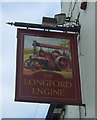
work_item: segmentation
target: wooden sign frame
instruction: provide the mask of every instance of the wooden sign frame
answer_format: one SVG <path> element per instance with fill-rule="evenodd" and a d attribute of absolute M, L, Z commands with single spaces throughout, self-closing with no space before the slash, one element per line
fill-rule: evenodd
<path fill-rule="evenodd" d="M 77 36 L 76 34 L 57 32 L 44 31 L 36 30 L 22 29 L 18 29 L 17 32 L 17 57 L 16 78 L 16 83 L 15 100 L 25 102 L 54 103 L 73 104 L 77 105 L 82 104 L 81 91 L 80 77 L 79 68 L 78 55 L 77 40 Z"/>

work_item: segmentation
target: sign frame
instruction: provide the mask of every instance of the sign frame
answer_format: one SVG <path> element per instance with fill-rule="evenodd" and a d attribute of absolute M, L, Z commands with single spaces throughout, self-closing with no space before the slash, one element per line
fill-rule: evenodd
<path fill-rule="evenodd" d="M 81 89 L 80 77 L 79 66 L 78 54 L 77 41 L 77 34 L 71 33 L 58 32 L 44 31 L 40 30 L 22 29 L 18 28 L 17 31 L 17 53 L 16 70 L 16 82 L 15 97 L 15 101 L 28 102 L 48 103 L 68 104 L 69 105 L 80 105 L 82 104 Z M 27 81 L 25 80 L 26 82 L 24 82 L 25 77 L 24 76 L 23 69 L 24 71 L 24 44 L 26 44 L 25 41 L 25 36 L 31 36 L 38 37 L 48 38 L 48 41 L 50 38 L 55 39 L 59 39 L 61 40 L 66 39 L 70 41 L 71 59 L 73 60 L 71 61 L 72 67 L 72 78 L 68 79 L 68 78 L 63 79 L 69 81 L 70 80 L 72 84 L 72 87 L 69 83 L 63 83 L 60 85 L 61 89 L 63 87 L 65 88 L 63 89 L 69 92 L 67 93 L 66 91 L 66 96 L 61 96 L 63 93 L 59 93 L 62 94 L 60 95 L 61 97 L 60 98 L 57 96 L 50 96 L 49 98 L 49 95 L 45 97 L 41 92 L 38 94 L 37 93 L 36 88 L 32 90 L 37 94 L 33 96 L 30 92 L 31 92 L 33 85 L 29 84 L 30 87 L 28 87 L 28 85 Z M 43 87 L 46 89 L 46 87 L 48 87 L 48 89 L 52 89 L 53 91 L 53 88 L 49 88 L 50 87 L 55 87 L 55 89 L 60 89 L 58 86 L 60 84 L 57 79 L 57 81 L 53 82 L 53 85 L 51 83 L 47 83 L 50 84 L 47 86 L 47 84 Z M 45 73 L 45 71 L 39 71 L 37 72 L 34 73 L 37 73 L 35 76 L 32 77 L 32 76 L 30 78 L 26 75 L 28 80 L 32 78 L 32 81 L 29 82 L 31 83 L 33 80 L 33 78 L 36 79 L 38 78 L 35 78 L 37 75 Z M 60 77 L 59 78 L 59 80 L 62 79 L 60 76 L 58 76 L 56 77 L 57 74 L 53 75 L 53 77 L 54 78 Z M 48 76 L 50 76 L 52 72 L 50 70 L 48 73 L 47 71 Z M 38 82 L 36 86 L 36 87 L 40 87 L 39 88 L 44 86 L 40 86 L 39 86 Z M 66 88 L 66 85 L 67 84 L 69 84 L 68 86 L 72 88 Z M 59 83 L 57 86 L 53 86 L 56 84 Z M 40 93 L 43 95 L 41 97 Z M 63 84 L 66 84 L 64 86 L 63 85 Z M 70 94 L 71 96 L 67 95 Z M 39 74 L 38 73 L 38 72 L 40 72 Z M 65 97 L 68 96 L 67 98 Z M 27 90 L 27 94 L 26 92 Z M 49 80 L 49 77 L 48 78 Z M 45 81 L 45 78 L 44 79 Z M 30 95 L 27 95 L 28 94 Z"/>

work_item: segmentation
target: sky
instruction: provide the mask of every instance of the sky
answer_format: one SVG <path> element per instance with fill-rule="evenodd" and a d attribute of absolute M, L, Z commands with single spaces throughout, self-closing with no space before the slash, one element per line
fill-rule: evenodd
<path fill-rule="evenodd" d="M 18 102 L 16 102 L 14 101 L 15 97 L 15 90 L 16 66 L 16 59 L 17 41 L 16 37 L 17 35 L 17 27 L 7 25 L 6 23 L 9 22 L 23 22 L 41 24 L 42 22 L 42 18 L 43 16 L 48 17 L 54 17 L 54 15 L 61 12 L 61 8 L 60 2 L 3 2 L 1 3 L 0 1 L 0 27 L 2 28 L 0 34 L 0 58 L 3 58 L 1 59 L 0 60 L 0 69 L 2 69 L 0 73 L 1 78 L 0 79 L 3 81 L 0 81 L 0 96 L 3 96 L 0 98 L 0 102 L 1 104 L 1 99 L 2 97 L 2 117 L 1 114 L 1 105 L 0 108 L 0 118 L 45 118 L 49 107 L 49 104 L 48 104 L 42 103 L 44 104 L 36 103 Z"/>

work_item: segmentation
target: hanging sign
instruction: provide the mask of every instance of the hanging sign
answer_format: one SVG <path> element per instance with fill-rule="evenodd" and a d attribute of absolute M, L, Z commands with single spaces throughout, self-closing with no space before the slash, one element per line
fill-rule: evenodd
<path fill-rule="evenodd" d="M 75 34 L 56 32 L 42 31 L 38 30 L 18 29 L 17 34 L 18 41 L 17 42 L 17 58 L 16 79 L 16 93 L 15 100 L 18 101 L 33 102 L 54 103 L 75 104 L 82 104 L 81 95 L 80 77 L 79 70 L 78 60 L 77 39 L 77 35 Z"/>

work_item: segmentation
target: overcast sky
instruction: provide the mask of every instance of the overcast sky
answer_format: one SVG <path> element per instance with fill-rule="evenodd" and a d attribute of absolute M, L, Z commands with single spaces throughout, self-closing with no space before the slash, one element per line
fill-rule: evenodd
<path fill-rule="evenodd" d="M 2 59 L 2 82 L 0 82 L 2 87 L 2 108 L 3 106 L 2 113 L 2 118 L 43 118 L 45 117 L 49 106 L 48 104 L 32 103 L 16 102 L 14 101 L 15 95 L 15 86 L 16 68 L 16 52 L 17 38 L 16 40 L 17 29 L 16 27 L 12 27 L 6 24 L 8 22 L 22 22 L 39 23 L 41 24 L 42 22 L 42 18 L 43 16 L 48 17 L 54 17 L 55 14 L 60 13 L 61 9 L 60 2 L 2 2 L 2 6 L 0 2 L 0 13 L 2 9 L 2 17 L 0 14 L 0 20 L 1 22 L 1 17 L 2 19 L 2 23 L 0 22 L 0 25 L 2 24 L 2 41 L 1 40 L 0 43 L 3 42 L 0 45 L 0 56 Z M 1 52 L 3 53 L 2 54 L 2 56 L 1 56 Z M 2 51 L 1 51 L 1 49 L 2 46 Z M 1 59 L 0 62 L 1 64 Z M 1 97 L 1 92 L 0 95 Z M 1 113 L 0 115 L 1 118 Z M 0 102 L 1 104 L 1 100 Z M 1 108 L 0 111 L 1 112 Z"/>

